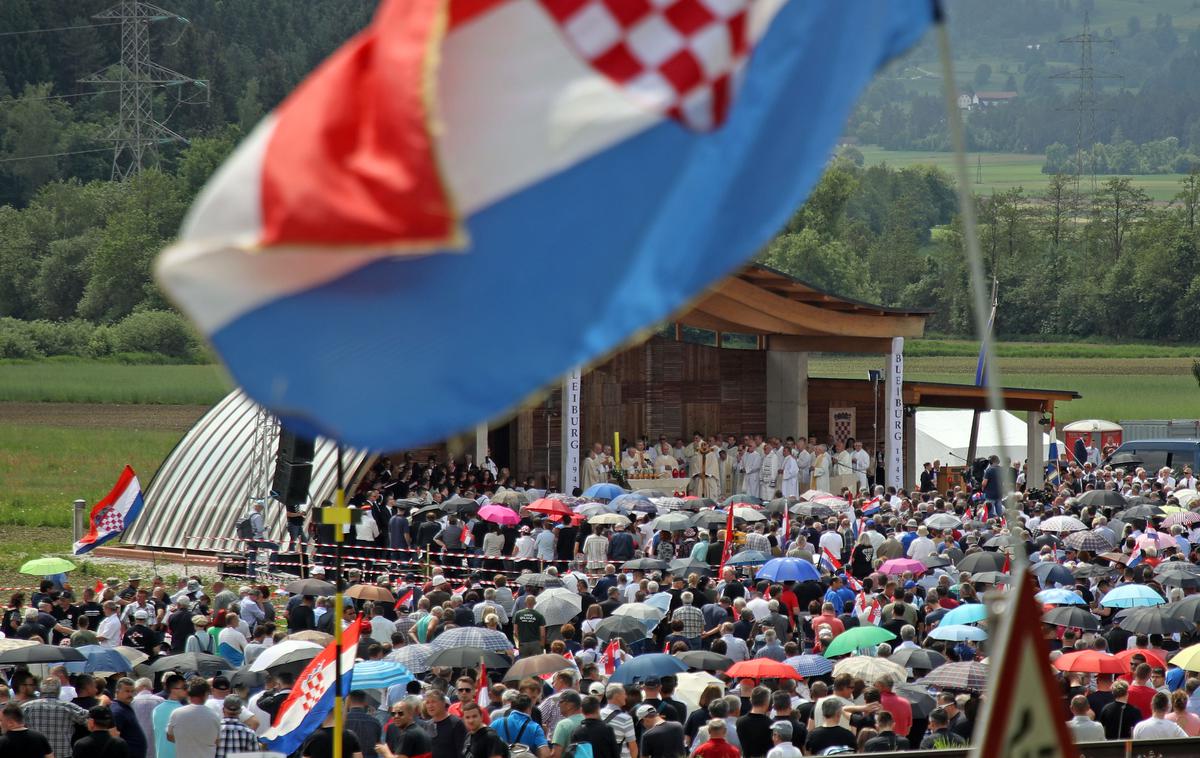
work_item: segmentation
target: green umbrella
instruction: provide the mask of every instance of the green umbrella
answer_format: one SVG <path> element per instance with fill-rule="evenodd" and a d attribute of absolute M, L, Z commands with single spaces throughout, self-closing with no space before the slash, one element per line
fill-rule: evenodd
<path fill-rule="evenodd" d="M 829 658 L 853 652 L 860 649 L 871 647 L 896 638 L 895 634 L 883 628 L 874 626 L 862 626 L 849 629 L 838 635 L 824 652 L 825 657 Z"/>
<path fill-rule="evenodd" d="M 77 567 L 67 559 L 54 557 L 46 557 L 28 561 L 21 566 L 19 573 L 38 576 L 44 576 L 68 572 L 73 570 Z"/>

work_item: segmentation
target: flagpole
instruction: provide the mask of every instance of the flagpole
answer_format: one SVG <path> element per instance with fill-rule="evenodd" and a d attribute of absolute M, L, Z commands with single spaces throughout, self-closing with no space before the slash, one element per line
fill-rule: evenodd
<path fill-rule="evenodd" d="M 342 664 L 343 642 L 342 625 L 344 613 L 343 603 L 342 546 L 344 538 L 342 523 L 349 523 L 345 502 L 344 477 L 342 447 L 340 442 L 337 447 L 336 464 L 337 487 L 335 504 L 337 512 L 335 520 L 339 523 L 334 530 L 335 548 L 335 569 L 334 624 L 335 658 L 334 711 L 333 758 L 343 758 L 344 705 L 342 691 Z"/>

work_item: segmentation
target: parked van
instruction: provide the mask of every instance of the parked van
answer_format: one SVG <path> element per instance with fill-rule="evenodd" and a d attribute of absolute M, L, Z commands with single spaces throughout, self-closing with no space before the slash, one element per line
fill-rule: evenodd
<path fill-rule="evenodd" d="M 1193 473 L 1200 471 L 1200 440 L 1188 439 L 1145 439 L 1125 442 L 1114 452 L 1112 457 L 1127 454 L 1142 462 L 1142 466 L 1150 475 L 1167 465 L 1177 473 L 1181 472 L 1185 466 L 1191 467 Z"/>

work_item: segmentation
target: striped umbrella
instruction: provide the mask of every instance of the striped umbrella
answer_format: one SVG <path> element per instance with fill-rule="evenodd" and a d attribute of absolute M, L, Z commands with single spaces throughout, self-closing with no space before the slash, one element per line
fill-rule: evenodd
<path fill-rule="evenodd" d="M 429 644 L 410 644 L 392 652 L 387 656 L 387 660 L 401 664 L 411 672 L 415 674 L 423 673 L 430 670 L 429 659 L 438 651 Z"/>
<path fill-rule="evenodd" d="M 405 684 L 415 679 L 412 673 L 403 665 L 394 661 L 379 660 L 377 661 L 364 661 L 356 663 L 351 671 L 352 687 L 356 689 L 385 689 L 398 684 Z"/>

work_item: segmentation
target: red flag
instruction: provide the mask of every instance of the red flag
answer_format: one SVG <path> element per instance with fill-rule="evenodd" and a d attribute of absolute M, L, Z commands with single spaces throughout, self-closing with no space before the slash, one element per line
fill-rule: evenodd
<path fill-rule="evenodd" d="M 665 654 L 669 654 L 670 653 L 670 649 L 671 643 L 668 641 L 664 643 L 664 647 L 662 652 Z"/>
<path fill-rule="evenodd" d="M 486 709 L 490 702 L 490 698 L 488 694 L 488 682 L 486 665 L 481 662 L 479 677 L 477 685 L 476 700 L 481 709 Z"/>
<path fill-rule="evenodd" d="M 94 585 L 93 590 L 96 595 L 101 595 L 105 588 L 105 586 L 102 580 L 97 580 L 96 584 Z"/>
<path fill-rule="evenodd" d="M 766 589 L 763 594 L 763 598 L 767 600 L 771 600 L 771 591 L 769 583 Z"/>
<path fill-rule="evenodd" d="M 1002 573 L 1009 573 L 1010 571 L 1011 564 L 1010 560 L 1010 556 L 1006 554 L 1004 563 L 1002 567 Z"/>
<path fill-rule="evenodd" d="M 460 533 L 460 541 L 462 545 L 467 546 L 471 545 L 472 533 L 470 529 L 464 522 L 464 524 Z"/>
<path fill-rule="evenodd" d="M 620 651 L 620 642 L 615 636 L 608 644 L 605 649 L 604 654 L 605 671 L 606 675 L 612 675 L 615 671 L 617 667 L 617 656 Z"/>
<path fill-rule="evenodd" d="M 726 536 L 722 551 L 722 555 L 718 572 L 718 578 L 723 575 L 723 569 L 732 552 L 732 546 L 734 542 L 734 508 L 730 504 L 728 511 L 725 532 Z"/>
<path fill-rule="evenodd" d="M 414 590 L 411 588 L 397 600 L 394 607 L 398 610 L 403 606 L 411 602 L 413 597 Z"/>

